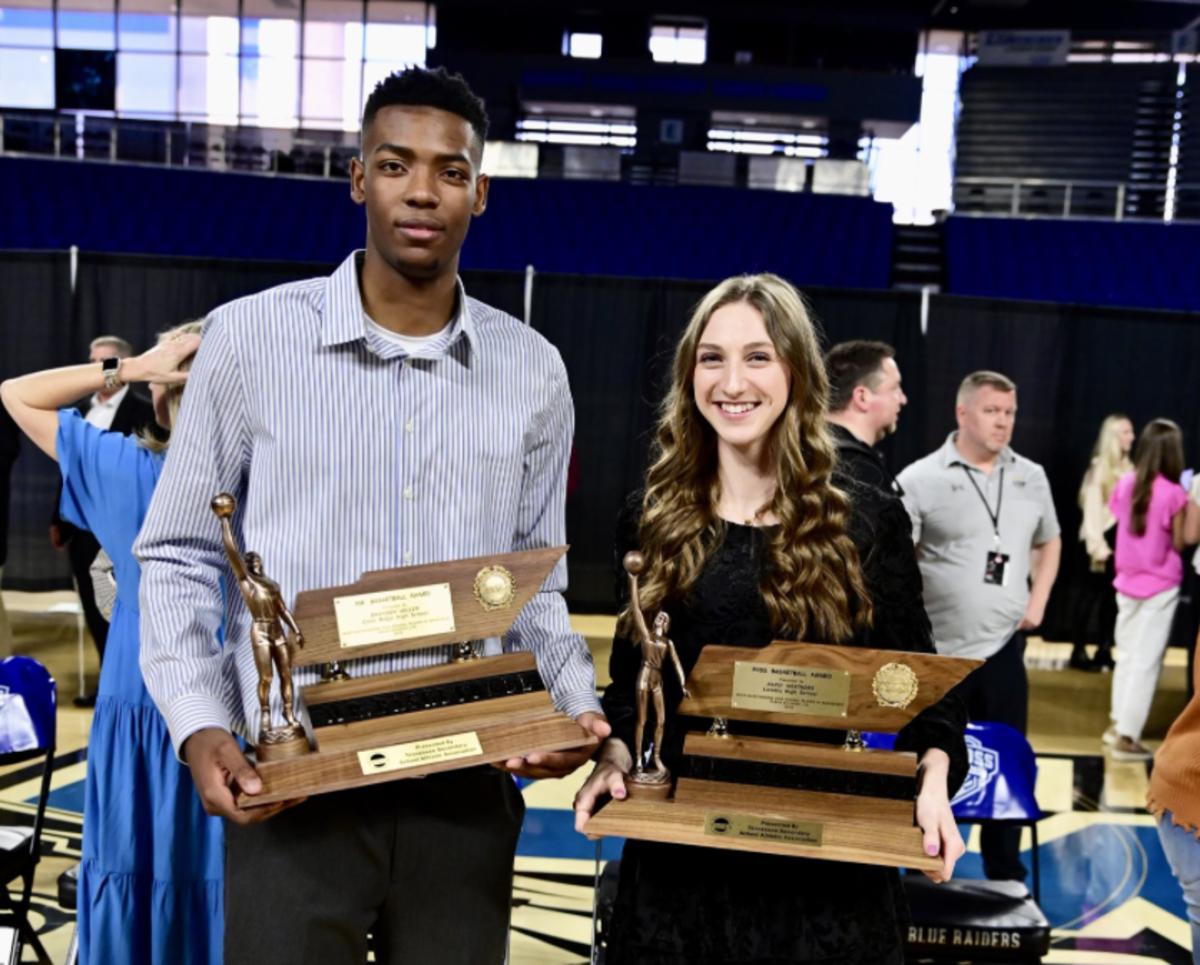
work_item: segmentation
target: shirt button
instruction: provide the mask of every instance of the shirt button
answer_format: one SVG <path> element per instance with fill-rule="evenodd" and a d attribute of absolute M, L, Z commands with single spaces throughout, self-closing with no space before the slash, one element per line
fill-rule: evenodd
<path fill-rule="evenodd" d="M 410 418 L 405 424 L 405 431 L 409 433 L 414 433 L 414 421 Z"/>
<path fill-rule="evenodd" d="M 403 558 L 406 563 L 411 562 L 413 554 L 411 550 L 406 550 L 403 554 Z"/>
<path fill-rule="evenodd" d="M 412 486 L 406 486 L 403 491 L 404 498 L 408 500 L 412 500 L 414 495 Z"/>

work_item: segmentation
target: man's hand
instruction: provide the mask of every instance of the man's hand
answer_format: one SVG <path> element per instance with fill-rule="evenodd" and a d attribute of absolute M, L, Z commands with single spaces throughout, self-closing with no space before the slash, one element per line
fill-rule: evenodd
<path fill-rule="evenodd" d="M 1017 627 L 1022 631 L 1034 630 L 1043 623 L 1046 602 L 1031 596 L 1027 605 L 1023 616 Z"/>
<path fill-rule="evenodd" d="M 183 745 L 182 753 L 189 766 L 196 788 L 206 812 L 210 815 L 223 817 L 240 825 L 247 825 L 263 821 L 299 803 L 304 799 L 284 801 L 251 808 L 241 808 L 236 803 L 235 792 L 240 791 L 252 796 L 262 792 L 262 781 L 240 750 L 233 736 L 222 728 L 210 727 L 198 731 L 189 736 Z"/>
<path fill-rule="evenodd" d="M 580 748 L 557 752 L 537 752 L 521 757 L 512 758 L 494 765 L 502 770 L 528 778 L 539 779 L 561 778 L 571 773 L 590 759 L 594 752 L 594 744 Z M 602 741 L 611 734 L 611 727 L 602 714 L 586 711 L 575 720 L 590 733 Z"/>
<path fill-rule="evenodd" d="M 55 550 L 60 550 L 66 546 L 67 541 L 64 537 L 60 525 L 56 523 L 52 523 L 49 528 L 49 536 L 51 544 Z"/>

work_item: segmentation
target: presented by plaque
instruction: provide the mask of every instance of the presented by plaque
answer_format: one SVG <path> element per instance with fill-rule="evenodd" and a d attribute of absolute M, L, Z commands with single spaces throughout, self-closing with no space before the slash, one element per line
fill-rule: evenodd
<path fill-rule="evenodd" d="M 260 727 L 254 755 L 263 793 L 237 796 L 239 806 L 250 807 L 388 781 L 497 762 L 534 753 L 593 746 L 598 742 L 585 728 L 554 708 L 530 651 L 481 656 L 476 641 L 503 636 L 567 550 L 560 546 L 367 573 L 350 585 L 302 591 L 289 611 L 257 554 L 239 550 L 232 531 L 233 497 L 221 493 L 212 502 L 230 562 L 252 617 L 251 639 L 260 676 Z M 359 674 L 359 659 L 445 645 L 455 657 L 452 661 L 418 669 L 379 674 Z M 283 699 L 285 721 L 272 720 L 267 696 L 276 676 Z M 294 689 L 294 667 L 321 667 L 321 681 Z"/>

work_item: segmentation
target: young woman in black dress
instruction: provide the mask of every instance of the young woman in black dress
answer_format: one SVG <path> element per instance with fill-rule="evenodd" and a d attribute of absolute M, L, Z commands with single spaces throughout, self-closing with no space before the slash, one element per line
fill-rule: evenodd
<path fill-rule="evenodd" d="M 800 294 L 781 278 L 765 274 L 727 279 L 703 297 L 677 347 L 672 382 L 658 422 L 655 456 L 641 492 L 632 498 L 620 526 L 616 559 L 637 548 L 646 558 L 639 586 L 645 613 L 667 610 L 684 671 L 689 673 L 706 643 L 761 647 L 778 638 L 931 652 L 932 648 L 906 517 L 898 499 L 839 478 L 846 491 L 834 486 L 835 450 L 825 426 L 827 383 L 817 336 Z M 901 928 L 906 916 L 898 871 L 887 868 L 631 841 L 625 845 L 608 941 L 608 965 L 715 965 L 719 963 L 901 963 Z M 920 770 L 916 815 L 927 853 L 944 858 L 938 879 L 947 879 L 964 848 L 948 802 L 966 772 L 965 711 L 952 694 L 917 717 L 898 736 L 896 747 L 917 752 Z M 607 794 L 622 799 L 633 758 L 638 657 L 626 602 L 611 658 L 611 682 L 602 701 L 613 729 L 575 803 L 578 828 Z M 672 769 L 680 761 L 685 724 L 675 712 L 682 693 L 673 675 L 665 675 L 667 717 L 662 757 Z M 841 742 L 845 735 L 808 731 L 803 737 Z"/>

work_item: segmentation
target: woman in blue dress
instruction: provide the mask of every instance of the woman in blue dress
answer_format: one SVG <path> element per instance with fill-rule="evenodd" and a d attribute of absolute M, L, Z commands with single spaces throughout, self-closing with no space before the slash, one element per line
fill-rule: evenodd
<path fill-rule="evenodd" d="M 149 437 L 140 440 L 95 428 L 69 405 L 83 396 L 124 383 L 149 382 L 157 422 L 168 431 L 177 412 L 188 366 L 199 343 L 198 322 L 164 333 L 156 347 L 106 370 L 103 363 L 91 363 L 38 372 L 0 384 L 0 399 L 25 434 L 59 464 L 63 480 L 61 515 L 93 533 L 112 560 L 118 588 L 89 741 L 81 870 L 77 905 L 80 961 L 84 965 L 185 965 L 220 962 L 223 933 L 223 831 L 219 820 L 205 815 L 186 768 L 175 758 L 164 721 L 148 694 L 139 669 L 138 565 L 131 552 L 163 465 L 166 444 Z"/>

